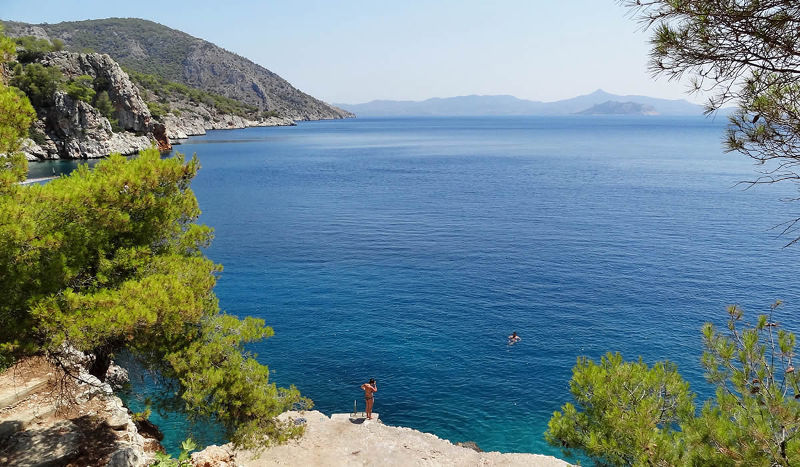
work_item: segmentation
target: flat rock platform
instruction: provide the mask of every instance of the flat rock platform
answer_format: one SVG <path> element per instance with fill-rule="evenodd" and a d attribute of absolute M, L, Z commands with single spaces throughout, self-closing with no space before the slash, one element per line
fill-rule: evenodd
<path fill-rule="evenodd" d="M 306 433 L 301 439 L 291 441 L 286 444 L 272 447 L 257 455 L 247 452 L 236 452 L 236 464 L 247 467 L 262 466 L 288 466 L 293 465 L 316 466 L 522 466 L 560 467 L 570 465 L 554 457 L 534 454 L 487 452 L 480 452 L 453 444 L 432 434 L 420 432 L 409 428 L 389 426 L 382 423 L 375 412 L 372 420 L 366 420 L 362 413 L 335 414 L 329 417 L 319 411 L 285 412 L 279 418 L 306 425 Z"/>

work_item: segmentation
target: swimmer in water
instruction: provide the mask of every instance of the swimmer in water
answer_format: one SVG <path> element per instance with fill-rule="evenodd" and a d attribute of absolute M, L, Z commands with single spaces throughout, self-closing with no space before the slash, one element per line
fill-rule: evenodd
<path fill-rule="evenodd" d="M 520 341 L 521 341 L 521 337 L 518 336 L 515 330 L 512 334 L 513 335 L 508 336 L 508 341 L 509 345 L 514 344 Z"/>

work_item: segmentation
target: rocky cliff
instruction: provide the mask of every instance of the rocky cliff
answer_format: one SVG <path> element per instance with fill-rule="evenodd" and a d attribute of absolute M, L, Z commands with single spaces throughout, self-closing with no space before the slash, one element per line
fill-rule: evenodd
<path fill-rule="evenodd" d="M 153 461 L 154 453 L 163 450 L 157 438 L 146 436 L 148 429 L 138 430 L 142 422 L 135 421 L 120 399 L 114 395 L 111 384 L 118 386 L 127 382 L 127 374 L 123 369 L 112 364 L 104 383 L 87 372 L 93 358 L 72 349 L 64 349 L 57 364 L 42 357 L 32 357 L 18 362 L 11 368 L 0 374 L 0 465 L 21 467 L 53 465 L 86 465 L 116 467 L 131 466 L 136 467 L 148 465 Z"/>
<path fill-rule="evenodd" d="M 29 160 L 95 158 L 105 157 L 111 153 L 132 154 L 156 144 L 162 150 L 169 150 L 173 143 L 189 136 L 203 134 L 210 129 L 224 129 L 263 126 L 294 125 L 294 121 L 288 118 L 271 115 L 265 116 L 255 113 L 252 118 L 223 112 L 212 105 L 194 101 L 182 95 L 170 95 L 164 105 L 172 111 L 157 118 L 151 114 L 145 99 L 151 91 L 145 88 L 140 89 L 110 56 L 96 53 L 50 52 L 37 61 L 41 66 L 57 68 L 66 80 L 89 76 L 97 92 L 107 92 L 112 108 L 108 117 L 88 102 L 74 98 L 62 89 L 56 90 L 46 105 L 39 105 L 31 133 L 32 138 L 24 141 L 23 150 Z"/>
<path fill-rule="evenodd" d="M 113 131 L 111 121 L 97 109 L 87 102 L 75 99 L 62 90 L 57 90 L 46 105 L 41 105 L 36 109 L 38 118 L 33 127 L 33 134 L 38 135 L 35 142 L 32 138 L 24 143 L 23 150 L 30 160 L 65 158 L 70 159 L 103 157 L 113 152 L 129 155 L 156 144 L 165 149 L 170 147 L 163 125 L 153 120 L 136 87 L 116 62 L 106 55 L 96 54 L 81 54 L 65 52 L 52 52 L 43 56 L 38 62 L 46 67 L 55 67 L 68 79 L 89 75 L 97 87 L 107 92 L 113 107 L 112 117 L 119 125 L 118 131 Z"/>
<path fill-rule="evenodd" d="M 282 117 L 298 120 L 334 119 L 352 117 L 351 113 L 332 106 L 298 90 L 280 76 L 253 62 L 201 39 L 150 21 L 128 18 L 112 18 L 108 19 L 35 25 L 16 22 L 4 22 L 8 36 L 31 35 L 42 38 L 63 40 L 69 50 L 78 51 L 91 50 L 108 54 L 125 68 L 141 73 L 149 74 L 228 97 L 263 110 L 274 112 Z"/>

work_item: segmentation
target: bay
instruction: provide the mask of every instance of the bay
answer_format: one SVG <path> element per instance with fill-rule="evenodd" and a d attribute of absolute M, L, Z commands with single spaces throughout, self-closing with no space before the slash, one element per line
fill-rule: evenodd
<path fill-rule="evenodd" d="M 712 394 L 702 375 L 700 326 L 705 322 L 725 323 L 725 306 L 736 302 L 754 317 L 778 298 L 787 302 L 780 320 L 789 324 L 800 303 L 791 270 L 798 258 L 797 248 L 782 248 L 792 237 L 778 237 L 774 225 L 798 216 L 796 204 L 780 202 L 796 193 L 790 184 L 745 188 L 735 183 L 755 177 L 755 167 L 742 156 L 721 151 L 725 119 L 648 117 L 534 117 L 361 119 L 302 123 L 296 127 L 217 131 L 190 139 L 176 150 L 198 156 L 203 167 L 192 185 L 203 211 L 201 221 L 215 228 L 217 236 L 207 255 L 225 266 L 216 289 L 222 308 L 235 315 L 263 317 L 276 336 L 253 347 L 280 385 L 294 384 L 325 413 L 352 411 L 354 399 L 363 408 L 359 385 L 371 377 L 378 379 L 375 409 L 386 424 L 407 426 L 455 441 L 475 440 L 482 449 L 560 455 L 559 449 L 547 445 L 542 436 L 552 412 L 570 399 L 568 383 L 577 356 L 599 357 L 607 351 L 620 351 L 628 359 L 672 360 L 702 398 Z M 184 426 L 174 418 L 162 420 L 173 448 L 184 435 Z M 505 338 L 515 330 L 523 341 L 509 348 Z M 49 172 L 53 167 L 36 164 L 32 171 Z"/>

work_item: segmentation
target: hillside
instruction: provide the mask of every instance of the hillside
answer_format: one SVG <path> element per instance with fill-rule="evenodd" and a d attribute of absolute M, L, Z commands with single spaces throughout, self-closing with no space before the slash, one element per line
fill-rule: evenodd
<path fill-rule="evenodd" d="M 593 93 L 559 101 L 545 102 L 520 99 L 509 95 L 475 95 L 444 98 L 433 98 L 422 101 L 402 101 L 378 100 L 360 104 L 335 104 L 362 117 L 401 116 L 462 116 L 541 115 L 545 116 L 556 115 L 568 115 L 582 112 L 592 107 L 609 101 L 628 102 L 648 107 L 660 115 L 702 115 L 703 107 L 684 100 L 672 100 L 632 95 L 614 95 L 599 89 Z"/>
<path fill-rule="evenodd" d="M 278 75 L 251 61 L 204 40 L 147 20 L 128 18 L 112 18 L 108 19 L 33 25 L 25 23 L 5 21 L 6 34 L 13 37 L 29 35 L 50 39 L 60 38 L 65 43 L 67 50 L 79 52 L 96 52 L 108 54 L 124 68 L 237 100 L 243 104 L 297 120 L 331 119 L 353 117 L 349 113 L 312 97 L 300 91 Z"/>

